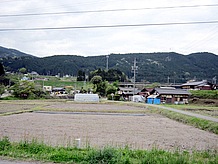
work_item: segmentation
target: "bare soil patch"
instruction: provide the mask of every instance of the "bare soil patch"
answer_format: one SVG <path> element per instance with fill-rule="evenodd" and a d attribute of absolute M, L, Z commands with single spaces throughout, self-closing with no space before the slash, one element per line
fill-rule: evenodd
<path fill-rule="evenodd" d="M 112 111 L 119 110 L 129 110 L 133 111 L 148 110 L 146 109 L 137 107 L 108 104 L 79 104 L 59 102 L 54 104 L 46 104 L 45 109 L 51 108 L 52 109 L 66 109 L 72 111 L 80 109 L 87 110 L 108 110 L 112 114 L 88 114 L 82 113 L 78 114 L 66 113 L 25 113 L 16 115 L 4 116 L 0 116 L 0 136 L 8 136 L 13 141 L 18 141 L 26 139 L 30 140 L 34 138 L 49 144 L 56 145 L 75 145 L 75 139 L 80 138 L 83 147 L 89 145 L 93 147 L 100 147 L 108 145 L 122 147 L 127 145 L 132 148 L 143 149 L 149 149 L 155 146 L 161 148 L 169 150 L 178 149 L 193 150 L 214 149 L 218 150 L 218 135 L 211 133 L 174 121 L 162 116 L 155 114 L 133 115 L 131 114 L 119 115 Z"/>
<path fill-rule="evenodd" d="M 25 104 L 7 104 L 1 103 L 0 106 L 0 114 L 12 112 L 21 111 L 29 110 L 35 107 L 35 105 Z"/>
<path fill-rule="evenodd" d="M 50 100 L 49 101 L 43 100 L 23 100 L 1 101 L 0 99 L 0 114 L 17 112 L 22 111 L 28 111 L 33 110 L 37 107 L 41 107 L 41 108 L 46 106 L 50 104 L 56 104 L 63 103 L 63 101 L 57 102 Z"/>

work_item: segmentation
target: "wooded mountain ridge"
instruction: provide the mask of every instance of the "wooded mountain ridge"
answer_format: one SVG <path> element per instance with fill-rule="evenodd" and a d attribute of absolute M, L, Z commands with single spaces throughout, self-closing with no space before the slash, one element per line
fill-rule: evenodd
<path fill-rule="evenodd" d="M 46 57 L 41 58 L 26 54 L 16 50 L 0 47 L 0 61 L 4 66 L 6 71 L 16 72 L 22 67 L 26 68 L 28 72 L 35 71 L 42 75 L 55 75 L 60 74 L 61 76 L 66 75 L 70 75 L 77 76 L 78 71 L 80 70 L 84 71 L 87 75 L 92 71 L 97 69 L 101 69 L 105 70 L 106 68 L 107 59 L 106 56 L 109 56 L 108 61 L 108 65 L 109 69 L 118 69 L 126 74 L 129 78 L 133 78 L 132 70 L 133 62 L 136 57 L 136 59 L 138 68 L 136 78 L 137 81 L 161 82 L 162 83 L 167 82 L 174 83 L 178 83 L 185 82 L 192 79 L 201 80 L 206 80 L 211 81 L 213 77 L 218 76 L 218 56 L 212 53 L 205 52 L 195 53 L 187 55 L 184 55 L 173 52 L 145 53 L 112 54 L 108 55 L 96 56 L 90 56 L 86 57 L 75 55 L 58 55 Z"/>

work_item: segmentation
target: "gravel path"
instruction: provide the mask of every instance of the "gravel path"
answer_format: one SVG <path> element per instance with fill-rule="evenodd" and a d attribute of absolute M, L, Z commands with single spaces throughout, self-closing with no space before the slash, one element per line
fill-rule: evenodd
<path fill-rule="evenodd" d="M 155 107 L 164 109 L 179 113 L 184 114 L 186 115 L 195 117 L 211 121 L 216 122 L 218 122 L 218 118 L 207 116 L 201 115 L 199 114 L 186 111 L 180 110 L 173 108 L 161 106 L 158 105 L 148 104 L 150 106 L 154 106 Z"/>
<path fill-rule="evenodd" d="M 31 161 L 31 162 L 20 161 L 14 160 L 16 161 L 10 160 L 0 159 L 0 164 L 42 164 L 42 162 L 34 161 L 35 162 Z M 46 164 L 45 162 L 44 164 Z"/>

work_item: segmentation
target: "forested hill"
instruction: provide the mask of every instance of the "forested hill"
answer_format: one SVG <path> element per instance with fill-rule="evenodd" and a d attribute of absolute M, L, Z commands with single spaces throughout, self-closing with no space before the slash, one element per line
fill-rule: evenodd
<path fill-rule="evenodd" d="M 32 55 L 24 53 L 14 49 L 5 48 L 0 46 L 0 58 L 7 57 L 17 57 L 28 56 L 32 56 Z"/>
<path fill-rule="evenodd" d="M 125 73 L 129 78 L 133 76 L 131 72 L 131 66 L 133 66 L 134 57 L 137 61 L 138 70 L 137 77 L 137 81 L 145 80 L 151 82 L 167 82 L 169 77 L 171 83 L 185 82 L 185 81 L 196 78 L 198 80 L 206 79 L 210 81 L 213 77 L 218 76 L 218 56 L 214 54 L 210 53 L 196 53 L 188 55 L 183 55 L 176 53 L 171 52 L 169 53 L 144 53 L 122 54 L 109 54 L 109 69 L 113 68 L 118 69 Z M 106 55 L 85 57 L 73 55 L 61 55 L 39 58 L 31 56 L 15 57 L 9 57 L 9 55 L 0 59 L 6 70 L 7 71 L 16 71 L 20 68 L 25 67 L 29 72 L 34 71 L 38 72 L 39 74 L 50 75 L 56 75 L 59 73 L 62 75 L 72 75 L 76 76 L 79 70 L 84 70 L 87 74 L 91 71 L 95 70 L 99 68 L 104 69 L 106 68 Z"/>

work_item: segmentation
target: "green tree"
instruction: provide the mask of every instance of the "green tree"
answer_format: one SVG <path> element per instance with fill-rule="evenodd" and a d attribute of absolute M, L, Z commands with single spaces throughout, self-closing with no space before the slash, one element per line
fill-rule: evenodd
<path fill-rule="evenodd" d="M 96 92 L 100 94 L 101 96 L 105 96 L 106 94 L 106 90 L 108 82 L 107 81 L 103 81 L 97 85 L 97 87 Z"/>
<path fill-rule="evenodd" d="M 106 92 L 107 85 L 107 81 L 103 81 L 101 76 L 94 76 L 91 80 L 90 82 L 94 84 L 94 93 L 97 93 L 101 95 L 101 96 L 105 96 Z"/>
<path fill-rule="evenodd" d="M 39 98 L 45 96 L 45 94 L 41 89 L 37 88 L 36 87 L 34 83 L 29 81 L 21 81 L 17 82 L 14 86 L 13 84 L 12 88 L 14 92 L 13 93 L 15 97 L 27 99 L 28 98 Z"/>
<path fill-rule="evenodd" d="M 122 81 L 126 80 L 126 75 L 124 73 L 117 69 L 112 69 L 108 70 L 106 77 L 106 80 L 109 81 Z"/>
<path fill-rule="evenodd" d="M 101 76 L 97 76 L 99 75 L 95 76 L 89 81 L 92 83 L 95 85 L 96 85 L 102 82 L 103 81 Z"/>
<path fill-rule="evenodd" d="M 77 81 L 84 81 L 85 79 L 85 72 L 84 72 L 81 70 L 79 70 L 77 74 Z"/>
<path fill-rule="evenodd" d="M 114 95 L 115 93 L 117 90 L 118 89 L 114 86 L 110 84 L 109 84 L 106 89 L 106 94 L 108 95 L 113 93 Z"/>
<path fill-rule="evenodd" d="M 9 83 L 9 79 L 6 78 L 5 71 L 3 66 L 0 62 L 0 87 L 1 87 L 0 90 L 2 89 L 3 90 L 4 90 L 4 86 L 8 85 Z M 0 92 L 0 96 L 2 94 L 1 91 Z"/>
<path fill-rule="evenodd" d="M 23 67 L 19 69 L 19 72 L 23 74 L 25 74 L 27 71 L 27 69 Z"/>
<path fill-rule="evenodd" d="M 81 86 L 80 93 L 87 93 L 87 91 L 82 87 Z"/>
<path fill-rule="evenodd" d="M 118 82 L 113 82 L 112 84 L 108 84 L 106 90 L 106 94 L 108 95 L 113 93 L 114 94 L 115 94 L 118 88 Z"/>
<path fill-rule="evenodd" d="M 5 73 L 3 65 L 0 63 L 0 76 L 3 76 Z"/>
<path fill-rule="evenodd" d="M 0 98 L 2 94 L 3 94 L 5 90 L 5 86 L 0 84 Z"/>
<path fill-rule="evenodd" d="M 102 78 L 102 80 L 111 81 L 109 82 L 114 81 L 125 81 L 126 79 L 126 75 L 124 73 L 117 69 L 110 69 L 107 71 L 99 69 L 98 70 L 92 71 L 90 74 L 90 79 L 95 76 L 101 76 Z"/>

